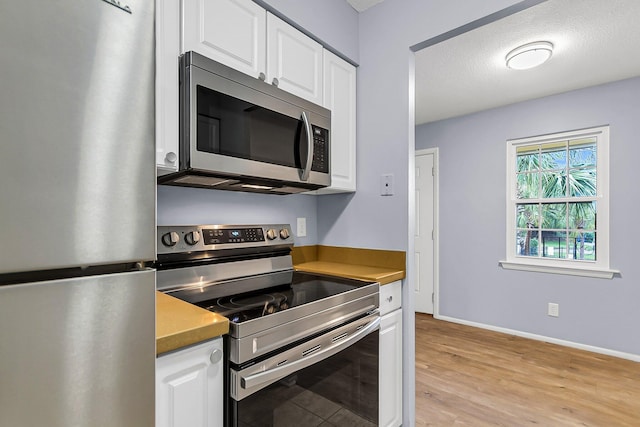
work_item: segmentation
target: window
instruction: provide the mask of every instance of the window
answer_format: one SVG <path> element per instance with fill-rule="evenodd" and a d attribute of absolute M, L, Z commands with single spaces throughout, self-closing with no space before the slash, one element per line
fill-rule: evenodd
<path fill-rule="evenodd" d="M 609 269 L 609 234 L 608 171 L 609 127 L 605 126 L 595 128 L 507 141 L 507 260 L 500 263 L 505 268 L 611 278 L 615 272 Z"/>

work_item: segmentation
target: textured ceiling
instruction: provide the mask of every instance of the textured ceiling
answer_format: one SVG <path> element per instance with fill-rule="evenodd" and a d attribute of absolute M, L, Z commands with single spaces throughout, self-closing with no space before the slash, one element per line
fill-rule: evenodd
<path fill-rule="evenodd" d="M 416 124 L 448 118 L 522 101 L 640 75 L 640 0 L 549 0 L 523 11 L 416 52 Z M 537 68 L 519 71 L 506 68 L 504 61 L 506 54 L 519 45 L 540 40 L 551 41 L 555 46 L 553 55 L 549 61 Z"/>

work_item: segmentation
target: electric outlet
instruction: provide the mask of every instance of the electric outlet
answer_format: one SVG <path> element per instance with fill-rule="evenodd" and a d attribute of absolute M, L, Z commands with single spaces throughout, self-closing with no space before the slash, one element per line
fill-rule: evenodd
<path fill-rule="evenodd" d="M 306 218 L 302 217 L 303 218 L 297 218 L 296 236 L 299 237 L 304 237 L 307 235 L 306 228 Z"/>
<path fill-rule="evenodd" d="M 393 194 L 393 174 L 383 174 L 381 177 L 380 195 L 385 196 L 392 196 Z"/>
<path fill-rule="evenodd" d="M 559 317 L 559 304 L 555 303 L 548 303 L 548 315 L 554 317 Z"/>

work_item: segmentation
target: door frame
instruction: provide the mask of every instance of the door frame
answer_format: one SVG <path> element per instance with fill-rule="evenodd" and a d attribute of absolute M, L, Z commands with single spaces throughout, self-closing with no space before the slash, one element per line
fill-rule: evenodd
<path fill-rule="evenodd" d="M 439 318 L 439 150 L 437 146 L 433 148 L 415 150 L 415 157 L 419 156 L 433 154 L 433 166 L 434 170 L 433 179 L 433 243 L 433 264 L 434 268 L 433 281 L 433 291 L 434 295 L 433 300 L 433 318 Z"/>

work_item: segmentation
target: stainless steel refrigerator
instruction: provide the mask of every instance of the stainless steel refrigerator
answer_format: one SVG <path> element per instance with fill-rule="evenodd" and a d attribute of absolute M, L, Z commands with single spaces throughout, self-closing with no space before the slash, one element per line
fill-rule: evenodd
<path fill-rule="evenodd" d="M 154 425 L 155 309 L 155 271 L 149 267 L 155 256 L 154 66 L 154 0 L 17 0 L 0 2 L 0 426 L 150 426 Z"/>

